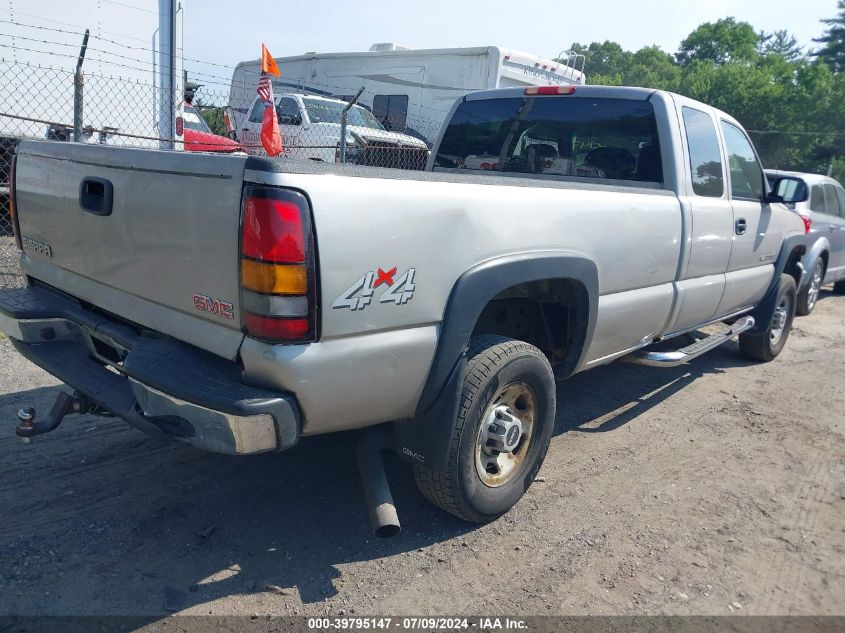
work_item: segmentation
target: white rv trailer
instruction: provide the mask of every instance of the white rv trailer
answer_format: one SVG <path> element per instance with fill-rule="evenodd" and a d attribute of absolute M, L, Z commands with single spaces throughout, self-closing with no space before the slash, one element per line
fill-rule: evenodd
<path fill-rule="evenodd" d="M 432 142 L 450 108 L 457 98 L 471 91 L 502 87 L 585 84 L 583 56 L 564 52 L 565 63 L 499 46 L 438 49 L 411 49 L 391 43 L 373 45 L 368 52 L 314 53 L 276 59 L 281 72 L 281 78 L 273 78 L 274 92 L 296 92 L 348 99 L 364 87 L 359 103 L 370 110 L 387 129 L 414 135 Z M 229 100 L 234 128 L 239 130 L 255 95 L 260 69 L 258 60 L 240 62 L 234 70 Z"/>

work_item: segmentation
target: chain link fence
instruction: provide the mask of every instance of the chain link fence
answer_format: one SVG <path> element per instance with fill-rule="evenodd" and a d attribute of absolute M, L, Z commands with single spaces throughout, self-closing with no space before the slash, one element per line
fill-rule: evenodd
<path fill-rule="evenodd" d="M 445 113 L 413 104 L 404 96 L 385 96 L 328 85 L 302 85 L 274 81 L 275 111 L 282 141 L 281 160 L 344 162 L 367 166 L 417 170 L 424 169 Z M 0 58 L 0 79 L 5 90 L 0 91 L 0 288 L 22 284 L 9 207 L 9 171 L 17 142 L 23 138 L 72 142 L 74 130 L 74 70 Z M 176 144 L 177 150 L 189 152 L 238 153 L 267 156 L 260 138 L 265 105 L 256 92 L 258 77 L 236 95 L 224 77 L 189 73 L 185 91 L 182 141 Z M 155 149 L 168 139 L 159 138 L 157 119 L 163 93 L 155 83 L 83 70 L 83 116 L 82 143 Z"/>

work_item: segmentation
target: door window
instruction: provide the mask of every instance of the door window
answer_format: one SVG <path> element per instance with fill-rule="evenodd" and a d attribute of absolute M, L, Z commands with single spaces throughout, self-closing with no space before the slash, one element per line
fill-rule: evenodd
<path fill-rule="evenodd" d="M 732 124 L 722 121 L 722 128 L 725 139 L 731 178 L 731 194 L 733 198 L 753 200 L 761 200 L 763 192 L 763 171 L 756 157 L 753 147 L 741 130 Z"/>
<path fill-rule="evenodd" d="M 813 212 L 826 213 L 824 192 L 821 185 L 813 185 L 810 198 L 810 207 Z"/>
<path fill-rule="evenodd" d="M 837 198 L 835 186 L 829 184 L 823 184 L 824 192 L 826 212 L 831 215 L 840 215 L 839 203 Z"/>
<path fill-rule="evenodd" d="M 683 116 L 686 132 L 689 153 L 692 185 L 694 193 L 700 196 L 721 198 L 724 191 L 724 182 L 721 152 L 715 126 L 711 116 L 699 110 L 688 107 L 682 107 Z"/>
<path fill-rule="evenodd" d="M 836 187 L 836 193 L 838 198 L 839 204 L 839 216 L 845 218 L 845 189 L 840 187 Z"/>
<path fill-rule="evenodd" d="M 263 115 L 265 104 L 264 100 L 259 98 L 256 101 L 250 113 L 249 122 L 254 123 L 261 123 Z"/>
<path fill-rule="evenodd" d="M 409 100 L 407 95 L 375 95 L 373 102 L 373 114 L 382 124 L 387 130 L 398 131 L 403 131 L 406 127 L 408 104 Z"/>

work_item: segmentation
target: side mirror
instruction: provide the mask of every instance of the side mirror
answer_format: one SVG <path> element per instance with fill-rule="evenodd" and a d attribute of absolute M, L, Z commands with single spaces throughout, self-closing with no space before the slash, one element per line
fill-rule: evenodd
<path fill-rule="evenodd" d="M 769 204 L 781 203 L 781 204 L 786 202 L 784 198 L 776 193 L 772 191 L 765 194 L 763 198 L 763 202 Z"/>
<path fill-rule="evenodd" d="M 782 199 L 779 201 L 787 204 L 793 204 L 807 200 L 809 196 L 809 189 L 804 181 L 800 178 L 789 176 L 785 176 L 777 179 L 773 184 L 772 191 Z"/>

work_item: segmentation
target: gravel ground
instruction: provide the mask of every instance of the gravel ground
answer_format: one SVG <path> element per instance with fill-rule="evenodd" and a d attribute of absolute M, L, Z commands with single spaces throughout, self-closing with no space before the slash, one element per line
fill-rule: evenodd
<path fill-rule="evenodd" d="M 468 526 L 424 504 L 403 463 L 389 464 L 404 533 L 393 541 L 379 542 L 370 537 L 354 462 L 352 434 L 309 439 L 288 453 L 241 458 L 205 454 L 181 445 L 149 439 L 115 419 L 77 416 L 28 447 L 16 440 L 13 431 L 16 409 L 31 404 L 45 412 L 58 387 L 55 380 L 15 354 L 7 340 L 0 340 L 0 510 L 0 614 L 135 614 L 155 622 L 170 614 L 522 614 L 845 614 L 845 420 L 845 298 L 827 293 L 811 317 L 798 319 L 785 353 L 770 365 L 743 361 L 734 342 L 680 369 L 662 369 L 614 365 L 576 376 L 559 387 L 557 430 L 539 479 L 514 511 L 489 526 Z"/>
<path fill-rule="evenodd" d="M 18 252 L 14 242 L 14 237 L 8 236 L 9 228 L 1 214 L 0 217 L 0 288 L 9 287 L 15 287 L 21 285 L 20 271 L 18 263 Z"/>

